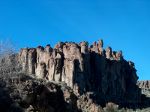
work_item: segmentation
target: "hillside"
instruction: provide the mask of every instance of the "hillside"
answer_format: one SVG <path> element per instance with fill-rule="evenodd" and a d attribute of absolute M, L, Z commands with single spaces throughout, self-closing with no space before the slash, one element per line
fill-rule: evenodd
<path fill-rule="evenodd" d="M 126 108 L 134 109 L 150 107 L 150 102 L 149 98 L 144 95 L 142 96 L 140 83 L 137 83 L 138 78 L 135 67 L 133 62 L 124 59 L 122 51 L 114 51 L 111 47 L 103 48 L 103 41 L 99 40 L 98 42 L 94 42 L 90 47 L 86 41 L 80 43 L 68 42 L 59 42 L 53 49 L 49 44 L 45 47 L 39 46 L 36 48 L 22 48 L 19 53 L 7 56 L 0 59 L 1 66 L 0 67 L 1 80 L 0 81 L 0 98 L 1 110 L 8 112 L 12 109 L 12 112 L 29 112 L 33 111 L 44 112 L 112 112 L 119 111 L 123 112 L 130 111 Z"/>

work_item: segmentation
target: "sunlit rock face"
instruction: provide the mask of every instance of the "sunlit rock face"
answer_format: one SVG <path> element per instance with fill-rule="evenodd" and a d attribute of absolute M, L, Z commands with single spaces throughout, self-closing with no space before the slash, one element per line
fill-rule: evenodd
<path fill-rule="evenodd" d="M 99 40 L 98 42 L 94 42 L 89 48 L 88 42 L 83 41 L 78 44 L 73 42 L 61 42 L 57 43 L 53 49 L 48 44 L 45 48 L 39 45 L 37 48 L 27 48 L 21 49 L 19 59 L 22 65 L 22 69 L 29 74 L 34 74 L 37 78 L 41 78 L 50 81 L 61 82 L 65 82 L 68 86 L 72 88 L 76 94 L 76 95 L 83 94 L 87 92 L 94 92 L 98 103 L 113 101 L 117 103 L 121 103 L 128 104 L 135 102 L 140 102 L 140 90 L 136 84 L 138 78 L 136 74 L 136 70 L 134 67 L 134 63 L 130 61 L 130 62 L 126 61 L 123 57 L 122 51 L 113 51 L 111 47 L 107 47 L 105 51 L 103 48 L 103 40 Z"/>
<path fill-rule="evenodd" d="M 19 58 L 22 65 L 22 70 L 25 72 L 27 72 L 28 68 L 28 48 L 24 48 L 23 50 L 22 48 L 19 54 Z"/>
<path fill-rule="evenodd" d="M 137 84 L 140 88 L 146 89 L 150 89 L 150 80 L 144 80 L 142 81 L 138 81 Z"/>

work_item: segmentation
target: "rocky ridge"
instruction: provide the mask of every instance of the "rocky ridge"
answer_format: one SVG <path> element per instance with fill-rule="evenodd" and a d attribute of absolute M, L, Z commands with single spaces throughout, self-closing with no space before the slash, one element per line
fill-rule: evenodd
<path fill-rule="evenodd" d="M 78 97 L 84 95 L 88 95 L 88 99 L 90 99 L 96 104 L 104 106 L 106 103 L 111 102 L 117 103 L 121 106 L 129 107 L 131 106 L 138 107 L 141 102 L 141 94 L 140 90 L 136 84 L 138 78 L 135 67 L 134 68 L 134 63 L 130 61 L 126 61 L 123 57 L 122 51 L 113 51 L 111 47 L 103 48 L 103 41 L 99 40 L 98 42 L 94 42 L 89 48 L 88 42 L 85 41 L 80 43 L 68 42 L 59 42 L 53 49 L 49 44 L 45 47 L 39 46 L 36 48 L 24 48 L 20 50 L 19 56 L 19 60 L 22 66 L 22 70 L 30 76 L 34 76 L 38 79 L 49 81 L 53 81 L 57 83 L 64 83 L 73 90 L 73 93 Z"/>

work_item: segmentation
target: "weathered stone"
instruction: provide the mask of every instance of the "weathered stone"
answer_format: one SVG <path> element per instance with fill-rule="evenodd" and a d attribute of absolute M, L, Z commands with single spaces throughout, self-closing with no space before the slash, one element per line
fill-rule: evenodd
<path fill-rule="evenodd" d="M 64 64 L 62 76 L 62 81 L 64 81 L 68 84 L 67 85 L 73 88 L 77 88 L 79 89 L 80 87 L 81 91 L 84 87 L 82 86 L 86 85 L 82 83 L 84 83 L 82 80 L 84 76 L 83 74 L 84 68 L 82 55 L 80 51 L 80 49 L 78 45 L 73 43 L 65 43 L 67 44 L 63 47 L 64 57 Z M 79 87 L 76 87 L 77 86 Z"/>
<path fill-rule="evenodd" d="M 72 89 L 74 84 L 73 83 L 73 79 L 75 71 L 75 69 L 74 60 L 65 59 L 64 62 L 63 72 L 62 77 L 62 81 L 66 82 L 68 86 L 70 86 Z"/>
<path fill-rule="evenodd" d="M 80 43 L 81 49 L 81 53 L 86 54 L 88 53 L 88 42 L 84 42 L 86 41 Z"/>
<path fill-rule="evenodd" d="M 111 47 L 108 47 L 105 52 L 103 49 L 103 41 L 99 39 L 98 44 L 96 41 L 89 49 L 87 42 L 84 41 L 78 44 L 71 42 L 64 42 L 66 43 L 61 42 L 56 45 L 53 50 L 48 44 L 45 49 L 41 46 L 37 47 L 36 50 L 31 49 L 27 49 L 21 50 L 20 54 L 20 58 L 23 69 L 30 73 L 34 73 L 34 64 L 37 65 L 35 69 L 35 75 L 39 78 L 44 78 L 50 81 L 63 82 L 73 89 L 75 94 L 79 96 L 89 91 L 95 93 L 95 99 L 101 104 L 105 103 L 109 101 L 113 101 L 119 103 L 123 105 L 128 104 L 126 103 L 140 102 L 140 90 L 136 84 L 138 78 L 136 74 L 136 70 L 134 64 L 123 59 L 122 51 L 117 52 L 113 51 Z"/>
<path fill-rule="evenodd" d="M 122 51 L 118 51 L 116 54 L 116 59 L 120 61 L 121 60 L 123 60 L 123 56 Z"/>
<path fill-rule="evenodd" d="M 117 60 L 116 53 L 118 52 L 114 51 L 113 50 L 112 55 L 113 59 L 116 60 Z"/>
<path fill-rule="evenodd" d="M 56 82 L 60 82 L 61 81 L 62 73 L 63 59 L 61 54 L 60 53 L 56 53 L 58 54 L 56 55 L 54 63 L 55 66 L 54 69 L 55 67 L 54 72 L 54 79 Z"/>
<path fill-rule="evenodd" d="M 45 47 L 45 51 L 49 53 L 52 53 L 53 50 L 49 44 Z"/>
<path fill-rule="evenodd" d="M 62 42 L 58 42 L 55 46 L 54 48 L 58 50 L 60 52 L 62 52 L 63 47 L 64 43 Z"/>
<path fill-rule="evenodd" d="M 28 68 L 28 48 L 24 48 L 23 50 L 22 48 L 19 54 L 19 59 L 21 63 L 22 67 L 22 70 L 25 72 L 27 72 Z"/>
<path fill-rule="evenodd" d="M 99 48 L 103 48 L 103 40 L 101 38 L 98 42 L 98 46 Z"/>
<path fill-rule="evenodd" d="M 90 49 L 93 51 L 97 53 L 98 53 L 98 48 L 96 40 L 93 44 L 92 48 Z"/>
<path fill-rule="evenodd" d="M 54 75 L 55 67 L 55 61 L 53 57 L 51 57 L 48 62 L 48 80 L 52 81 L 53 79 L 54 81 L 54 77 L 55 73 Z"/>
<path fill-rule="evenodd" d="M 47 74 L 46 65 L 44 62 L 39 62 L 41 63 L 38 63 L 35 71 L 36 75 L 36 77 L 42 79 L 46 79 L 47 78 Z"/>
<path fill-rule="evenodd" d="M 112 48 L 111 47 L 107 47 L 106 50 L 106 58 L 112 60 L 113 60 L 112 55 Z"/>
<path fill-rule="evenodd" d="M 44 62 L 43 56 L 44 52 L 44 48 L 42 46 L 38 46 L 36 49 L 37 55 L 37 63 Z"/>
<path fill-rule="evenodd" d="M 146 89 L 150 89 L 150 81 L 148 80 L 144 80 L 146 81 L 138 81 L 137 84 L 139 87 L 139 88 Z"/>
<path fill-rule="evenodd" d="M 103 40 L 99 40 L 98 43 L 98 51 L 100 55 L 104 55 L 103 44 Z"/>
<path fill-rule="evenodd" d="M 33 49 L 29 49 L 28 54 L 28 70 L 29 74 L 35 74 L 35 70 L 36 58 L 36 49 L 32 48 Z"/>
<path fill-rule="evenodd" d="M 4 59 L 0 59 L 0 73 L 2 78 L 2 74 L 4 74 L 6 78 L 6 73 L 10 73 L 9 78 L 12 78 L 6 82 L 12 85 L 4 87 L 4 86 L 7 85 L 0 80 L 0 88 L 5 87 L 4 90 L 11 89 L 7 92 L 11 92 L 10 96 L 13 101 L 17 102 L 16 104 L 23 107 L 24 109 L 28 111 L 63 112 L 100 112 L 104 109 L 100 108 L 105 106 L 104 111 L 109 111 L 108 108 L 112 111 L 118 110 L 118 105 L 121 107 L 134 107 L 132 108 L 143 107 L 140 105 L 149 106 L 150 104 L 150 100 L 146 98 L 149 97 L 150 85 L 150 81 L 142 81 L 137 83 L 138 78 L 135 67 L 134 63 L 130 61 L 123 59 L 122 51 L 117 52 L 112 50 L 110 47 L 103 51 L 103 41 L 102 40 L 95 42 L 89 49 L 87 42 L 84 41 L 78 44 L 72 42 L 58 43 L 54 49 L 49 46 L 48 44 L 45 48 L 41 46 L 34 48 L 26 48 L 21 50 L 19 54 L 19 60 L 17 54 L 13 56 L 7 57 Z M 16 71 L 15 66 L 19 62 L 14 63 L 13 59 L 21 61 L 22 68 L 26 75 L 24 78 L 20 78 L 23 73 L 16 74 L 20 77 L 11 77 L 14 76 L 11 71 Z M 144 93 L 146 92 L 147 94 L 141 96 L 141 89 Z M 6 67 L 6 61 L 8 61 L 7 65 L 10 65 Z M 3 93 L 0 97 L 3 98 Z M 1 100 L 2 102 L 8 100 Z M 31 77 L 32 75 L 37 77 Z M 57 87 L 56 83 L 59 85 Z M 15 91 L 11 90 L 15 89 Z M 4 70 L 2 69 L 7 68 Z M 62 90 L 61 92 L 60 87 Z M 114 103 L 107 103 L 112 102 Z"/>

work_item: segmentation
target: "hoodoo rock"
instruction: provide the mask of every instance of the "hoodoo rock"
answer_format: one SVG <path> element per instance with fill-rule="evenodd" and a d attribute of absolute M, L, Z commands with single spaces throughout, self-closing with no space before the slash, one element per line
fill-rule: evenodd
<path fill-rule="evenodd" d="M 52 49 L 49 44 L 45 47 L 39 46 L 36 48 L 27 48 L 21 49 L 19 55 L 19 59 L 21 63 L 23 71 L 24 71 L 31 75 L 35 75 L 37 78 L 41 78 L 49 81 L 62 82 L 66 83 L 70 87 L 72 88 L 77 95 L 81 95 L 88 92 L 94 93 L 90 95 L 95 102 L 99 104 L 103 104 L 109 102 L 114 102 L 121 105 L 137 104 L 140 103 L 140 94 L 141 96 L 140 90 L 136 84 L 138 77 L 136 73 L 136 69 L 133 67 L 134 63 L 130 61 L 126 61 L 123 57 L 122 51 L 112 51 L 112 47 L 108 47 L 105 51 L 103 48 L 103 40 L 99 40 L 98 42 L 94 42 L 89 48 L 88 44 L 89 43 L 85 41 L 78 44 L 73 42 L 60 42 Z"/>

